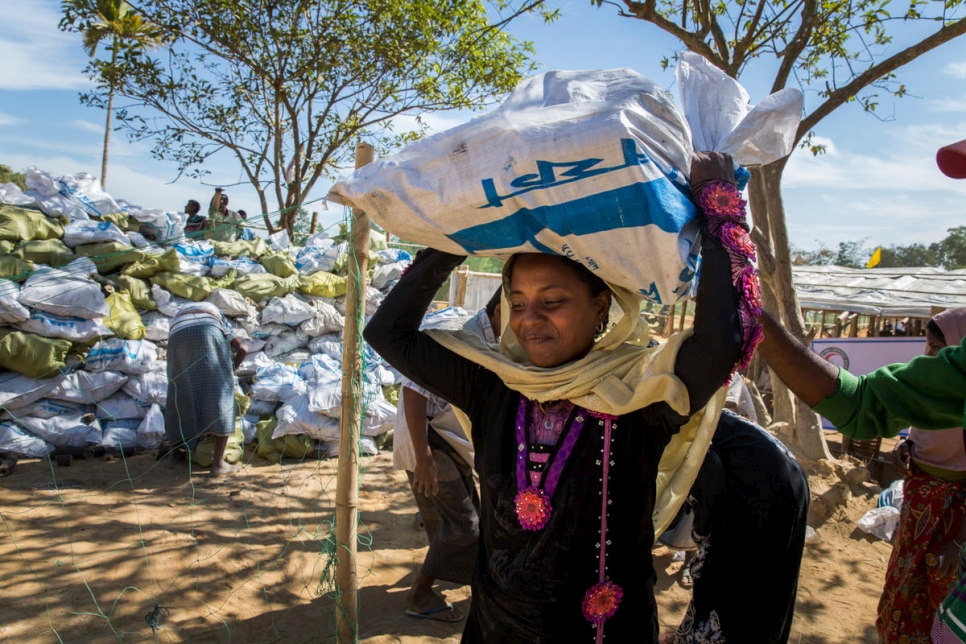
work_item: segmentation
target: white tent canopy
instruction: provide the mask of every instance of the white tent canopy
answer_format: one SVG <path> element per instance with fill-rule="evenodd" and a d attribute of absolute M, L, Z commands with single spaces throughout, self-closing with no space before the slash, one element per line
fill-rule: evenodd
<path fill-rule="evenodd" d="M 855 269 L 836 266 L 793 266 L 793 281 L 802 309 L 839 310 L 884 317 L 931 317 L 931 307 L 951 308 L 966 306 L 966 270 L 946 271 L 932 267 Z"/>

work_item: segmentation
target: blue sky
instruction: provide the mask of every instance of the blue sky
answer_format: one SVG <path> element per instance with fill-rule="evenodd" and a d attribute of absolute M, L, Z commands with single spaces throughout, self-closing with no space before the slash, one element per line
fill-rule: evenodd
<path fill-rule="evenodd" d="M 966 138 L 966 41 L 959 39 L 921 58 L 898 73 L 911 95 L 897 101 L 883 96 L 878 118 L 864 114 L 858 105 L 844 106 L 823 121 L 816 131 L 830 151 L 817 159 L 801 149 L 794 152 L 784 176 L 783 193 L 792 243 L 804 248 L 815 248 L 819 241 L 832 246 L 844 240 L 864 240 L 869 246 L 939 241 L 951 226 L 966 225 L 966 181 L 949 180 L 935 168 L 935 152 L 941 145 Z M 77 95 L 91 86 L 81 71 L 88 61 L 77 35 L 58 31 L 60 0 L 35 0 L 7 5 L 0 41 L 0 161 L 20 171 L 31 165 L 56 175 L 85 171 L 99 174 L 104 112 L 80 106 Z M 534 17 L 523 18 L 511 29 L 518 38 L 535 41 L 537 60 L 544 70 L 629 67 L 674 91 L 673 71 L 662 71 L 658 62 L 679 47 L 676 41 L 643 21 L 617 17 L 615 7 L 593 8 L 587 0 L 561 1 L 562 18 L 551 26 Z M 177 172 L 172 164 L 152 160 L 148 143 L 130 143 L 120 133 L 114 133 L 108 172 L 109 193 L 145 207 L 180 211 L 189 197 L 207 203 L 212 188 L 184 178 L 172 184 Z M 760 74 L 745 75 L 741 80 L 755 103 L 765 96 L 771 78 L 766 69 Z M 260 212 L 253 189 L 237 186 L 228 189 L 233 207 Z M 239 170 L 227 159 L 209 164 L 213 179 L 229 185 L 239 181 Z M 437 131 L 468 121 L 470 114 L 434 115 L 428 120 Z M 342 219 L 341 205 L 310 204 L 326 224 Z M 313 197 L 323 198 L 329 185 L 319 185 Z"/>

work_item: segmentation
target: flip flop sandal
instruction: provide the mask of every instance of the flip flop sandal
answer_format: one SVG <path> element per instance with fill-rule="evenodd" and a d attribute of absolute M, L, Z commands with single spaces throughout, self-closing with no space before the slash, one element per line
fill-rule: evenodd
<path fill-rule="evenodd" d="M 456 622 L 463 619 L 463 615 L 454 607 L 452 603 L 447 602 L 445 605 L 436 607 L 422 612 L 406 609 L 405 615 L 418 619 L 427 619 L 445 622 Z"/>

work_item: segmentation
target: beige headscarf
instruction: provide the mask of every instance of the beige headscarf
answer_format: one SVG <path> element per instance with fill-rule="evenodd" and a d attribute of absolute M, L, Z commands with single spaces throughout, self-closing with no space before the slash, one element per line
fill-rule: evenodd
<path fill-rule="evenodd" d="M 501 346 L 490 345 L 465 332 L 433 330 L 426 332 L 443 346 L 496 373 L 509 388 L 539 402 L 565 399 L 592 411 L 620 415 L 663 401 L 680 414 L 687 415 L 690 406 L 687 388 L 674 372 L 675 358 L 682 343 L 691 333 L 691 329 L 672 336 L 665 344 L 647 349 L 648 327 L 639 313 L 639 299 L 626 289 L 609 285 L 621 313 L 618 323 L 597 342 L 592 350 L 583 358 L 554 368 L 541 368 L 531 364 L 508 324 L 508 315 L 503 316 Z M 657 496 L 653 517 L 656 535 L 663 532 L 683 503 L 704 459 L 724 403 L 726 388 L 722 387 L 704 408 L 695 413 L 672 439 L 662 455 L 657 476 Z M 468 418 L 460 415 L 468 436 Z M 509 306 L 504 296 L 503 310 L 508 312 Z"/>

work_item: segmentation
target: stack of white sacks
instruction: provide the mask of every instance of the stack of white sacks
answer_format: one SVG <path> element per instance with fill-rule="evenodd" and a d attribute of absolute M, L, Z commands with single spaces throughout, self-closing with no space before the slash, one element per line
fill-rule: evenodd
<path fill-rule="evenodd" d="M 278 419 L 274 437 L 302 433 L 332 448 L 338 441 L 340 414 L 347 246 L 320 233 L 308 239 L 303 247 L 291 245 L 283 231 L 269 239 L 225 244 L 184 238 L 185 214 L 150 210 L 112 199 L 89 174 L 55 177 L 30 167 L 25 192 L 12 184 L 0 185 L 0 270 L 5 259 L 33 270 L 25 276 L 7 270 L 0 289 L 0 450 L 28 457 L 42 457 L 58 448 L 77 450 L 98 446 L 135 450 L 156 448 L 163 438 L 167 386 L 165 352 L 170 320 L 185 302 L 202 299 L 216 305 L 260 350 L 248 355 L 238 369 L 238 389 L 251 397 L 248 412 L 240 422 L 247 442 L 255 438 L 255 423 L 273 416 Z M 399 375 L 364 345 L 364 399 L 367 412 L 361 431 L 373 451 L 376 438 L 392 429 L 396 411 L 383 392 L 400 381 Z M 56 247 L 65 246 L 57 268 L 33 261 L 26 239 L 2 241 L 4 224 L 41 217 L 64 228 Z M 377 233 L 370 254 L 371 281 L 366 294 L 366 317 L 370 316 L 411 261 L 409 253 L 388 247 Z M 107 298 L 98 280 L 108 279 L 130 289 L 130 301 Z M 118 307 L 126 301 L 135 303 L 137 316 L 127 315 L 124 325 L 112 324 Z M 82 247 L 106 243 L 107 255 L 91 256 Z"/>

